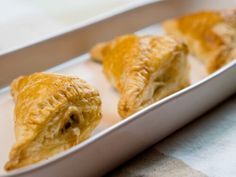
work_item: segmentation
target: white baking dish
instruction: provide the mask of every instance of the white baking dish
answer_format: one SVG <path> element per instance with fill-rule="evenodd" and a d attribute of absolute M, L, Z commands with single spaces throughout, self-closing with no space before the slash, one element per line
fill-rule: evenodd
<path fill-rule="evenodd" d="M 136 113 L 125 120 L 121 121 L 116 111 L 116 107 L 119 96 L 112 88 L 103 75 L 101 65 L 89 60 L 89 55 L 86 54 L 51 69 L 49 71 L 79 76 L 98 88 L 101 94 L 103 105 L 103 119 L 91 138 L 67 151 L 49 159 L 23 169 L 13 171 L 8 173 L 3 171 L 2 167 L 6 160 L 11 146 L 14 141 L 13 118 L 13 112 L 14 104 L 10 96 L 9 88 L 3 88 L 0 92 L 0 172 L 0 177 L 7 176 L 23 176 L 21 177 L 40 176 L 48 177 L 55 176 L 60 177 L 64 176 L 68 177 L 79 176 L 83 177 L 90 176 L 101 176 L 126 160 L 183 126 L 231 95 L 236 91 L 236 84 L 235 80 L 236 72 L 236 62 L 233 62 L 211 75 L 207 77 L 201 64 L 191 58 L 192 73 L 191 74 L 193 84 L 189 87 L 170 96 Z M 7 85 L 14 78 L 22 74 L 26 74 L 47 69 L 84 53 L 94 44 L 101 41 L 107 40 L 115 36 L 136 31 L 170 17 L 187 12 L 202 9 L 222 8 L 231 7 L 236 3 L 232 1 L 217 1 L 217 5 L 214 0 L 197 1 L 181 0 L 167 0 L 165 1 L 152 1 L 144 3 L 139 3 L 103 16 L 50 38 L 16 50 L 2 54 L 0 57 L 0 86 Z M 152 26 L 138 32 L 141 34 L 151 33 L 158 34 L 162 33 L 159 25 L 152 25 Z"/>

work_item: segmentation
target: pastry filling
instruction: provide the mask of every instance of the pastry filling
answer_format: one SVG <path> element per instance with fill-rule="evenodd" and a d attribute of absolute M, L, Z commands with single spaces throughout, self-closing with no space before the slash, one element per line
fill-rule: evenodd
<path fill-rule="evenodd" d="M 61 130 L 62 134 L 63 133 L 67 130 L 71 128 L 75 128 L 78 127 L 79 121 L 78 115 L 77 115 L 74 113 L 72 113 L 69 117 L 69 119 L 65 124 L 63 128 Z"/>

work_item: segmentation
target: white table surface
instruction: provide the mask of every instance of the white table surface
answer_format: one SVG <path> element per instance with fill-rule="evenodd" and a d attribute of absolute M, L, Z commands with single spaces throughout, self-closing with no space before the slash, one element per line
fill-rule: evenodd
<path fill-rule="evenodd" d="M 0 0 L 0 40 L 0 54 L 13 48 L 24 45 L 33 41 L 37 41 L 45 36 L 61 31 L 73 25 L 87 20 L 99 14 L 102 14 L 121 7 L 130 3 L 138 0 L 71 0 Z"/>
<path fill-rule="evenodd" d="M 181 160 L 185 165 L 200 171 L 208 176 L 217 177 L 236 177 L 236 100 L 236 95 L 211 111 L 189 125 L 157 144 L 154 148 L 159 151 L 174 159 Z M 31 42 L 53 33 L 64 29 L 76 23 L 81 22 L 100 14 L 122 6 L 131 2 L 133 0 L 88 0 L 84 1 L 80 0 L 77 1 L 71 0 L 9 0 L 0 0 L 1 5 L 0 8 L 0 53 Z M 143 171 L 137 168 L 136 176 L 149 176 L 149 174 L 159 174 L 153 171 L 158 170 L 153 166 Z M 186 173 L 179 176 L 195 176 Z M 136 164 L 135 161 L 128 164 L 132 166 Z M 119 176 L 115 172 L 112 176 Z M 178 165 L 172 168 L 180 168 Z M 145 156 L 145 152 L 141 157 Z M 140 170 L 140 175 L 138 174 Z"/>

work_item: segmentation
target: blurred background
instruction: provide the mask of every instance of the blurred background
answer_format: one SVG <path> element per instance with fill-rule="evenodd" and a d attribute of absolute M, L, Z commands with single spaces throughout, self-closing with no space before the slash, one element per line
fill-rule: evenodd
<path fill-rule="evenodd" d="M 29 43 L 43 38 L 51 34 L 59 32 L 65 30 L 69 28 L 73 25 L 83 22 L 92 18 L 99 15 L 118 9 L 133 2 L 138 0 L 76 0 L 11 0 L 0 0 L 1 5 L 0 7 L 0 11 L 2 15 L 0 17 L 0 53 L 7 51 L 19 46 L 25 45 Z"/>

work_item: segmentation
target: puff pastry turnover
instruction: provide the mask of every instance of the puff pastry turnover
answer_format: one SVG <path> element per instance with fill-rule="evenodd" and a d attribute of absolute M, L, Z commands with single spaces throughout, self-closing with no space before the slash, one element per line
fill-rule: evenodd
<path fill-rule="evenodd" d="M 103 61 L 103 70 L 107 78 L 118 91 L 121 94 L 118 106 L 118 113 L 124 118 L 148 105 L 185 87 L 189 85 L 189 66 L 186 57 L 187 53 L 187 49 L 185 45 L 176 41 L 172 38 L 167 36 L 162 37 L 154 36 L 144 36 L 140 37 L 135 35 L 126 35 L 117 38 L 112 41 L 105 43 L 101 43 L 97 45 L 91 50 L 91 54 L 94 59 L 99 61 Z"/>
<path fill-rule="evenodd" d="M 209 73 L 213 72 L 220 68 L 225 64 L 231 61 L 236 58 L 236 8 L 235 10 L 213 11 L 203 11 L 173 19 L 165 22 L 164 27 L 168 34 L 172 34 L 177 38 L 185 42 L 189 48 L 191 53 L 200 59 L 205 64 L 207 69 Z"/>
<path fill-rule="evenodd" d="M 20 77 L 13 81 L 11 85 L 11 90 L 15 103 L 15 131 L 16 141 L 10 153 L 9 160 L 5 166 L 6 171 L 22 167 L 48 158 L 73 146 L 88 138 L 91 132 L 97 125 L 101 118 L 101 102 L 98 91 L 79 78 L 55 74 L 43 73 L 36 73 L 29 76 Z"/>

